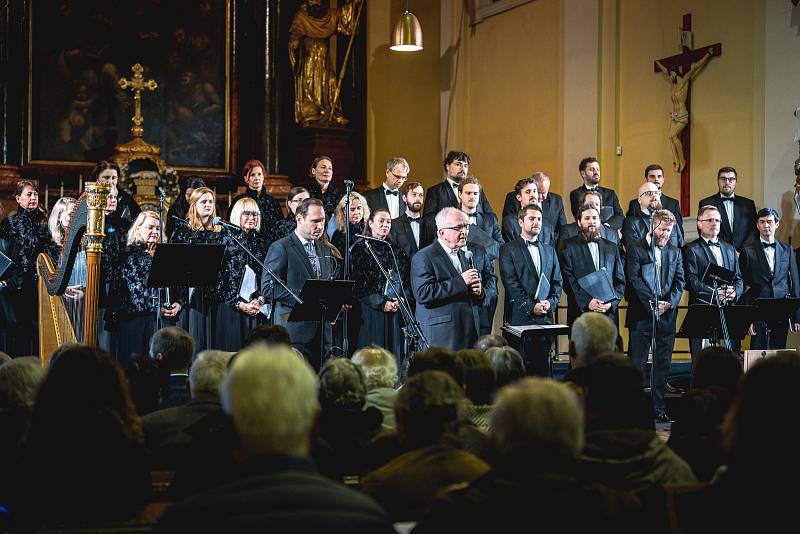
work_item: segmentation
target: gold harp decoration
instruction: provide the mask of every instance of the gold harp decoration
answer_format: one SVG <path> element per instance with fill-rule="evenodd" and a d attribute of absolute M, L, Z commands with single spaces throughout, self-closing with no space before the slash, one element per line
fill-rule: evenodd
<path fill-rule="evenodd" d="M 91 346 L 97 346 L 100 267 L 104 229 L 105 208 L 110 187 L 103 183 L 88 182 L 85 190 L 79 199 L 66 230 L 59 263 L 56 267 L 47 254 L 41 253 L 37 259 L 37 269 L 39 276 L 39 352 L 43 365 L 47 365 L 54 350 L 63 343 L 79 341 Z M 86 278 L 83 304 L 82 331 L 77 331 L 62 299 L 67 287 L 85 236 Z"/>

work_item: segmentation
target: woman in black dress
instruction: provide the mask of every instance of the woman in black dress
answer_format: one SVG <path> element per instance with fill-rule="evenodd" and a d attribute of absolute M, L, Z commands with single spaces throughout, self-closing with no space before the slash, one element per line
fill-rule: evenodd
<path fill-rule="evenodd" d="M 309 185 L 308 190 L 311 198 L 317 198 L 323 202 L 326 216 L 326 220 L 330 220 L 332 216 L 337 204 L 342 197 L 343 193 L 332 184 L 333 176 L 333 166 L 332 159 L 328 156 L 318 156 L 313 162 L 309 172 L 311 177 L 314 181 Z"/>
<path fill-rule="evenodd" d="M 7 351 L 12 357 L 38 354 L 38 302 L 36 260 L 37 255 L 44 250 L 49 241 L 48 230 L 44 223 L 46 213 L 39 207 L 38 194 L 34 181 L 22 180 L 16 185 L 15 198 L 19 209 L 0 223 L 0 237 L 7 245 L 7 255 L 13 263 L 3 276 L 6 285 L 1 289 L 3 296 L 11 311 L 5 321 L 7 326 Z"/>
<path fill-rule="evenodd" d="M 260 321 L 264 316 L 259 312 L 266 299 L 260 294 L 260 283 L 262 268 L 248 251 L 262 262 L 266 254 L 266 240 L 259 234 L 260 222 L 260 212 L 256 201 L 245 196 L 236 202 L 231 211 L 230 222 L 241 228 L 242 232 L 227 229 L 231 238 L 235 237 L 248 250 L 244 250 L 237 243 L 233 243 L 230 254 L 226 255 L 227 262 L 223 267 L 222 287 L 221 291 L 224 304 L 219 307 L 216 322 L 216 349 L 235 352 L 240 350 L 242 343 L 249 333 Z M 254 284 L 248 289 L 246 298 L 242 296 L 243 286 L 246 270 Z M 247 271 L 248 266 L 252 272 Z"/>
<path fill-rule="evenodd" d="M 141 211 L 140 207 L 131 194 L 119 187 L 120 170 L 116 163 L 104 160 L 97 163 L 90 175 L 88 181 L 94 181 L 106 183 L 119 189 L 118 196 L 118 205 L 117 210 L 120 216 L 125 218 L 129 221 L 136 219 Z"/>
<path fill-rule="evenodd" d="M 44 249 L 47 253 L 52 261 L 54 266 L 58 266 L 63 248 L 66 231 L 70 221 L 71 215 L 75 208 L 77 203 L 75 199 L 71 197 L 62 197 L 54 204 L 48 219 L 48 227 L 50 234 L 50 240 Z"/>
<path fill-rule="evenodd" d="M 151 211 L 143 211 L 137 217 L 128 233 L 126 245 L 116 257 L 112 287 L 114 298 L 115 316 L 118 324 L 115 354 L 121 366 L 127 367 L 134 358 L 147 355 L 149 340 L 155 331 L 156 313 L 158 302 L 157 289 L 146 287 L 146 281 L 151 267 L 156 245 L 159 241 L 159 224 L 158 213 Z M 183 307 L 179 301 L 174 303 L 162 303 L 161 315 L 166 318 L 175 318 Z"/>
<path fill-rule="evenodd" d="M 403 321 L 398 300 L 393 293 L 375 260 L 366 248 L 364 240 L 359 240 L 352 252 L 353 278 L 355 282 L 353 296 L 360 301 L 362 323 L 359 331 L 358 344 L 359 348 L 372 344 L 385 348 L 394 354 L 400 368 L 405 352 L 404 348 Z M 409 273 L 409 261 L 404 251 L 388 238 L 391 227 L 391 216 L 387 208 L 378 208 L 369 215 L 366 234 L 385 242 L 369 242 L 384 269 L 394 271 L 394 280 L 401 281 L 406 288 L 410 288 Z"/>
<path fill-rule="evenodd" d="M 189 202 L 194 190 L 203 187 L 207 187 L 203 179 L 197 176 L 188 176 L 181 185 L 180 194 L 169 207 L 165 223 L 167 240 L 170 241 L 173 234 L 177 226 L 182 224 L 175 219 L 185 219 L 189 209 Z"/>
<path fill-rule="evenodd" d="M 289 192 L 287 199 L 287 216 L 276 222 L 272 229 L 267 229 L 268 238 L 267 249 L 271 243 L 288 235 L 296 229 L 296 216 L 295 211 L 302 201 L 310 197 L 308 190 L 303 187 L 294 187 Z"/>
<path fill-rule="evenodd" d="M 282 213 L 279 202 L 267 192 L 264 186 L 266 178 L 266 171 L 263 163 L 258 160 L 250 160 L 245 163 L 243 171 L 243 178 L 248 187 L 246 191 L 233 199 L 234 204 L 243 198 L 250 198 L 256 201 L 260 212 L 261 224 L 261 229 L 259 232 L 262 236 L 278 221 L 282 219 Z"/>
<path fill-rule="evenodd" d="M 365 228 L 365 220 L 369 218 L 370 214 L 370 209 L 365 198 L 360 194 L 356 192 L 350 192 L 350 199 L 349 216 L 347 219 L 350 226 L 350 246 L 352 247 L 356 240 L 355 234 L 363 234 Z M 345 242 L 344 227 L 346 219 L 344 215 L 345 197 L 342 197 L 336 206 L 334 215 L 336 223 L 336 228 L 331 239 L 332 244 L 344 255 Z"/>

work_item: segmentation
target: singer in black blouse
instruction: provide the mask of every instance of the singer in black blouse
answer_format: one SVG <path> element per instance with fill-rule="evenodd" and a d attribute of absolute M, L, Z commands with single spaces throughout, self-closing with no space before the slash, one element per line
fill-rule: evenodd
<path fill-rule="evenodd" d="M 392 291 L 374 258 L 366 248 L 365 240 L 356 238 L 357 244 L 353 247 L 352 260 L 354 285 L 353 296 L 360 301 L 361 319 L 357 347 L 361 348 L 371 344 L 375 344 L 392 352 L 396 357 L 399 368 L 405 353 L 403 329 L 404 323 L 400 309 L 400 304 Z M 404 287 L 410 292 L 409 262 L 405 252 L 388 238 L 391 227 L 391 216 L 388 209 L 380 207 L 370 213 L 365 234 L 377 239 L 369 242 L 370 246 L 385 270 L 392 270 L 396 280 L 401 280 Z"/>

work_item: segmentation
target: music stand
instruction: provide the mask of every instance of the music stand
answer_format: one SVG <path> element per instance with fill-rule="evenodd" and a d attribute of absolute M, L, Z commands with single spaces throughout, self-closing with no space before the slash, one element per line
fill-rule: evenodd
<path fill-rule="evenodd" d="M 294 306 L 288 317 L 288 321 L 297 322 L 320 322 L 320 363 L 324 357 L 324 332 L 325 322 L 334 323 L 343 304 L 349 304 L 353 302 L 352 292 L 355 282 L 354 280 L 339 280 L 307 279 L 300 292 L 300 298 L 303 302 Z"/>
<path fill-rule="evenodd" d="M 758 310 L 758 321 L 766 324 L 766 348 L 770 350 L 770 335 L 771 333 L 770 324 L 775 324 L 785 320 L 791 316 L 800 308 L 800 298 L 790 297 L 782 298 L 757 298 L 754 303 Z"/>
<path fill-rule="evenodd" d="M 723 329 L 720 319 L 719 309 L 718 305 L 694 304 L 690 306 L 676 337 L 683 338 L 708 339 L 716 341 L 724 337 L 722 333 Z M 758 310 L 757 306 L 744 305 L 724 306 L 725 319 L 731 340 L 743 340 Z"/>
<path fill-rule="evenodd" d="M 158 288 L 181 287 L 191 287 L 200 288 L 214 285 L 221 267 L 226 247 L 220 244 L 193 244 L 161 243 L 156 245 L 153 261 L 146 282 L 146 287 Z M 156 311 L 157 316 L 156 325 L 160 325 L 161 309 Z"/>

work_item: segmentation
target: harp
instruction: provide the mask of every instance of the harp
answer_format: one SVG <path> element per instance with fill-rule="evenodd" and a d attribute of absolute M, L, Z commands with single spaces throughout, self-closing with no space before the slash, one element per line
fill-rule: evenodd
<path fill-rule="evenodd" d="M 104 211 L 110 187 L 106 184 L 86 182 L 86 190 L 78 200 L 65 233 L 59 266 L 54 266 L 50 257 L 42 252 L 37 259 L 39 306 L 39 353 L 44 366 L 48 365 L 50 357 L 55 349 L 63 343 L 78 342 L 96 346 L 98 333 L 98 308 L 102 243 L 104 235 Z"/>

